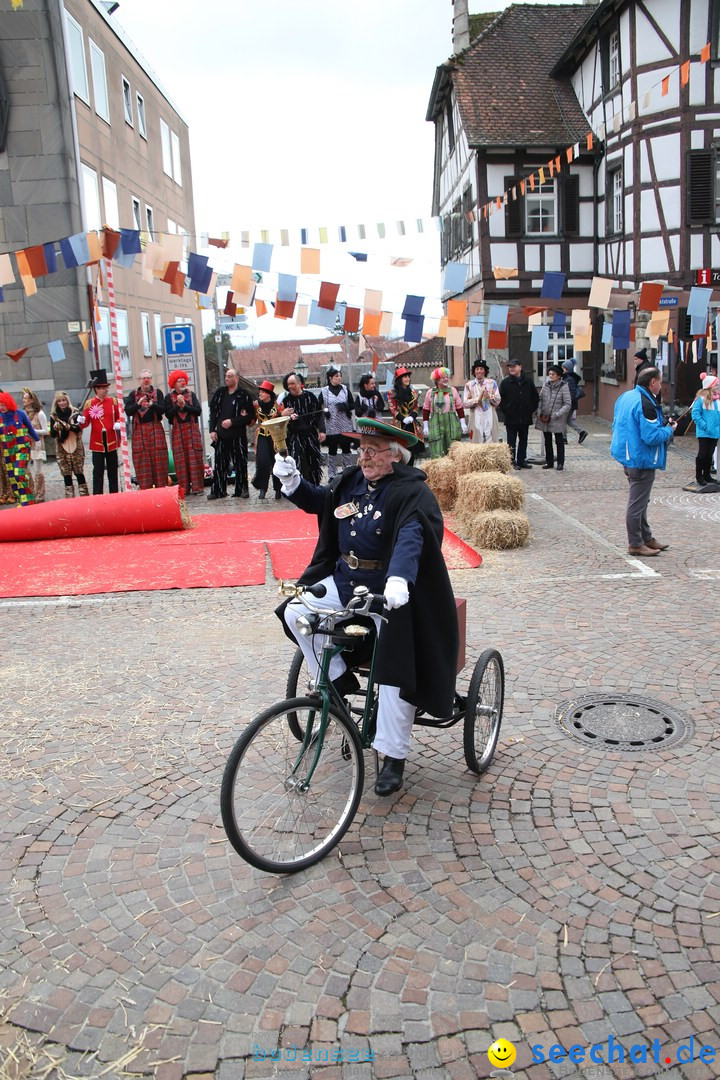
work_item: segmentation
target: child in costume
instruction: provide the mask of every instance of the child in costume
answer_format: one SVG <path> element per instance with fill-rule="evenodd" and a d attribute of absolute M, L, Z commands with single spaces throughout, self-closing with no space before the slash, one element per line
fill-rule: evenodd
<path fill-rule="evenodd" d="M 45 438 L 49 433 L 48 421 L 38 397 L 30 388 L 24 386 L 22 400 L 23 408 L 40 439 L 31 449 L 31 469 L 36 503 L 45 502 L 45 479 L 43 471 L 43 464 L 47 459 L 45 444 Z"/>
<path fill-rule="evenodd" d="M 67 394 L 61 390 L 55 393 L 50 415 L 50 433 L 56 441 L 56 453 L 58 466 L 64 481 L 66 498 L 73 498 L 75 494 L 73 482 L 73 473 L 77 479 L 78 491 L 81 496 L 88 496 L 89 492 L 84 472 L 85 451 L 82 438 L 82 426 Z"/>
<path fill-rule="evenodd" d="M 433 369 L 431 378 L 435 386 L 427 392 L 423 407 L 423 430 L 428 443 L 431 458 L 435 459 L 446 455 L 452 443 L 461 439 L 463 434 L 467 434 L 467 427 L 462 402 L 458 391 L 449 384 L 450 372 L 446 367 Z"/>
<path fill-rule="evenodd" d="M 16 501 L 21 506 L 34 502 L 34 491 L 29 472 L 31 447 L 40 440 L 26 413 L 18 408 L 13 396 L 6 392 L 0 392 L 0 449 L 8 480 Z"/>

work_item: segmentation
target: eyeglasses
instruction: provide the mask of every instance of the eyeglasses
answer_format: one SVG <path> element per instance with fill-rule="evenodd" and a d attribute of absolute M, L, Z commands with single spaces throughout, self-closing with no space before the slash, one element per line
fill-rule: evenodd
<path fill-rule="evenodd" d="M 363 454 L 368 458 L 372 459 L 378 454 L 387 452 L 391 447 L 387 447 L 382 450 L 377 449 L 373 447 L 367 447 L 361 445 L 358 449 L 358 453 Z"/>

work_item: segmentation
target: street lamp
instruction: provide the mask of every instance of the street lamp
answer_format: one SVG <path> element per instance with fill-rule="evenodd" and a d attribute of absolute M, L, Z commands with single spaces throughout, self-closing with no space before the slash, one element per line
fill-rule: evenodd
<path fill-rule="evenodd" d="M 299 377 L 304 380 L 308 373 L 308 367 L 301 355 L 296 364 L 294 370 Z"/>

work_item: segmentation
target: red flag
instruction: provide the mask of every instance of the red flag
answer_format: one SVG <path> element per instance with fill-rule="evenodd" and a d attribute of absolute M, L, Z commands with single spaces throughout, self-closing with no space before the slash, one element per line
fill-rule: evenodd
<path fill-rule="evenodd" d="M 10 359 L 17 363 L 28 350 L 29 347 L 24 347 L 24 348 L 7 351 L 6 354 Z"/>

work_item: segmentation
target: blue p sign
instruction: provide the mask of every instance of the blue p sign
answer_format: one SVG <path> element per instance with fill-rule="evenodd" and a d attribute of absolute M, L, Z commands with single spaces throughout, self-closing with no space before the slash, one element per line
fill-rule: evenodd
<path fill-rule="evenodd" d="M 175 325 L 163 327 L 165 349 L 165 353 L 167 357 L 182 355 L 190 355 L 193 353 L 192 336 L 192 325 Z"/>

